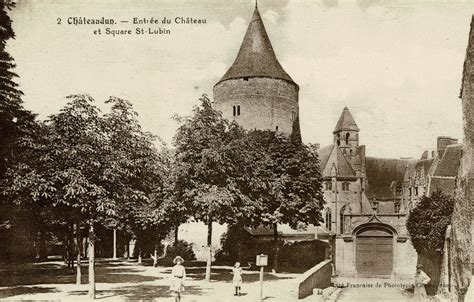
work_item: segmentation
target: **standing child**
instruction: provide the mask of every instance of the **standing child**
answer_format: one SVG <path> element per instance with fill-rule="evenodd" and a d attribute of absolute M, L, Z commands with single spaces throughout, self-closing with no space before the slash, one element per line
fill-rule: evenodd
<path fill-rule="evenodd" d="M 181 294 L 184 290 L 184 281 L 186 277 L 186 272 L 184 266 L 181 264 L 184 263 L 184 259 L 182 257 L 178 256 L 174 258 L 173 263 L 175 264 L 173 268 L 172 267 L 171 278 L 171 284 L 170 289 L 174 294 L 175 298 L 175 302 L 180 302 L 181 300 Z"/>
<path fill-rule="evenodd" d="M 240 296 L 241 292 L 242 278 L 242 269 L 240 266 L 240 262 L 236 262 L 233 268 L 232 267 L 233 275 L 233 285 L 235 288 L 235 296 Z M 251 266 L 249 262 L 249 266 L 245 269 L 250 269 Z"/>
<path fill-rule="evenodd" d="M 430 278 L 422 269 L 424 267 L 420 264 L 419 263 L 416 267 L 417 269 L 415 277 L 415 283 L 413 300 L 418 302 L 422 302 L 427 301 L 427 296 L 425 288 L 425 285 L 429 283 L 431 279 Z"/>

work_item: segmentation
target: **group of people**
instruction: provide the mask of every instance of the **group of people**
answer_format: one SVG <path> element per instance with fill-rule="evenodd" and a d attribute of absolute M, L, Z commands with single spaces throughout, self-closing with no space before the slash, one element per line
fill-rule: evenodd
<path fill-rule="evenodd" d="M 181 302 L 181 294 L 184 290 L 184 281 L 186 277 L 186 271 L 183 265 L 184 259 L 180 256 L 176 256 L 173 261 L 174 265 L 171 272 L 171 282 L 170 289 L 174 294 L 176 302 Z M 240 266 L 240 262 L 236 262 L 232 269 L 233 275 L 233 285 L 235 289 L 235 296 L 241 296 L 242 274 L 242 267 Z M 250 262 L 249 265 L 246 269 L 248 269 L 251 267 Z"/>
<path fill-rule="evenodd" d="M 181 302 L 181 293 L 185 290 L 184 286 L 184 282 L 186 277 L 186 271 L 184 265 L 183 267 L 184 260 L 181 256 L 176 256 L 173 261 L 174 265 L 171 272 L 171 284 L 170 289 L 174 294 L 176 302 Z M 422 269 L 424 267 L 420 264 L 418 264 L 415 276 L 414 291 L 413 300 L 417 302 L 421 302 L 428 301 L 427 294 L 426 295 L 425 285 L 429 283 L 431 279 Z M 241 296 L 242 276 L 242 267 L 240 266 L 240 262 L 236 262 L 233 268 L 232 267 L 233 278 L 232 282 L 235 289 L 235 296 Z M 247 269 L 251 266 L 249 262 L 249 267 L 245 269 Z"/>

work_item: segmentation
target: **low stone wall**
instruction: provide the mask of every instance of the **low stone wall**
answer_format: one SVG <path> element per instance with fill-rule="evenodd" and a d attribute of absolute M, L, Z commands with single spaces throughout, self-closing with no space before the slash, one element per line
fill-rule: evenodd
<path fill-rule="evenodd" d="M 326 288 L 331 286 L 331 281 L 332 269 L 331 260 L 325 260 L 323 261 L 307 271 L 297 281 L 297 285 L 298 299 L 302 299 L 308 296 L 313 294 L 313 289 L 317 288 L 322 289 Z"/>

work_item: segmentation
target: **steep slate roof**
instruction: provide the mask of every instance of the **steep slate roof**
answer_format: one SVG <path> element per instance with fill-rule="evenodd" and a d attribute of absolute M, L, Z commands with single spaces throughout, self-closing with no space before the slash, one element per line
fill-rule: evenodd
<path fill-rule="evenodd" d="M 334 133 L 344 130 L 348 130 L 359 131 L 359 129 L 357 125 L 348 108 L 346 107 L 345 107 L 339 119 L 333 132 Z"/>
<path fill-rule="evenodd" d="M 258 10 L 256 7 L 238 54 L 233 64 L 224 75 L 219 82 L 234 78 L 253 77 L 264 77 L 277 78 L 285 80 L 295 84 L 291 77 L 287 74 L 280 64 L 277 59 Z"/>
<path fill-rule="evenodd" d="M 404 178 L 404 175 L 410 160 L 396 159 L 389 159 L 366 157 L 366 173 L 368 182 L 367 187 L 366 194 L 369 199 L 385 200 L 394 198 L 391 187 L 392 181 L 402 182 Z"/>
<path fill-rule="evenodd" d="M 337 177 L 355 177 L 356 173 L 340 149 L 334 144 L 332 144 L 320 149 L 318 152 L 319 159 L 320 159 L 322 175 L 324 177 L 331 176 L 332 163 L 335 163 L 337 168 Z"/>
<path fill-rule="evenodd" d="M 455 179 L 453 178 L 437 178 L 433 177 L 435 178 L 431 178 L 429 190 L 430 195 L 435 192 L 439 190 L 443 192 L 444 194 L 452 196 L 454 194 L 455 184 Z"/>
<path fill-rule="evenodd" d="M 321 171 L 324 171 L 329 158 L 332 153 L 335 146 L 335 144 L 330 144 L 332 145 L 325 146 L 318 150 L 318 156 L 320 161 L 320 165 Z"/>
<path fill-rule="evenodd" d="M 421 178 L 426 179 L 435 161 L 435 158 L 432 158 L 428 159 L 416 160 L 410 161 L 408 162 L 405 175 L 404 180 L 407 181 L 412 178 Z M 424 183 L 424 179 L 422 182 Z"/>
<path fill-rule="evenodd" d="M 436 158 L 429 158 L 431 159 L 426 159 L 417 161 L 416 165 L 416 169 L 423 169 L 424 175 L 427 176 L 432 165 L 435 159 Z"/>
<path fill-rule="evenodd" d="M 462 147 L 462 144 L 457 144 L 455 145 L 449 145 L 444 153 L 442 158 L 435 171 L 433 176 L 448 177 L 456 177 L 458 172 L 458 168 L 460 164 Z"/>

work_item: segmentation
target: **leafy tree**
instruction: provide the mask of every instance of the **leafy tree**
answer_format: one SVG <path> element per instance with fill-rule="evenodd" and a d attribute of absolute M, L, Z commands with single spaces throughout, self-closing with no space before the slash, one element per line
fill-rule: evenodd
<path fill-rule="evenodd" d="M 278 262 L 278 224 L 289 224 L 292 228 L 296 228 L 301 224 L 311 224 L 318 225 L 322 220 L 321 210 L 324 204 L 323 195 L 321 191 L 321 179 L 318 156 L 314 149 L 301 143 L 298 136 L 288 136 L 272 131 L 256 131 L 249 132 L 248 136 L 259 159 L 253 163 L 253 167 L 258 167 L 259 173 L 252 180 L 254 184 L 251 195 L 252 199 L 258 201 L 261 206 L 260 221 L 263 225 L 272 226 L 274 233 L 274 241 L 273 270 L 277 270 Z"/>
<path fill-rule="evenodd" d="M 201 99 L 201 106 L 195 108 L 192 116 L 184 119 L 180 119 L 181 124 L 175 137 L 177 172 L 176 191 L 186 208 L 197 219 L 205 222 L 208 226 L 208 246 L 211 251 L 212 222 L 226 223 L 238 226 L 257 226 L 262 224 L 273 226 L 275 235 L 275 249 L 274 264 L 276 269 L 278 250 L 278 237 L 277 224 L 286 223 L 295 228 L 301 223 L 318 225 L 322 220 L 323 196 L 321 190 L 321 179 L 317 154 L 313 149 L 302 144 L 298 135 L 288 137 L 272 131 L 254 131 L 246 132 L 236 124 L 224 120 L 219 112 L 213 110 L 209 99 L 205 95 Z M 210 278 L 210 252 L 206 273 L 206 280 Z"/>
<path fill-rule="evenodd" d="M 139 262 L 143 251 L 144 245 L 149 239 L 156 248 L 169 231 L 168 225 L 167 214 L 164 210 L 165 195 L 170 167 L 170 152 L 162 142 L 160 153 L 156 148 L 154 142 L 157 138 L 151 134 L 142 130 L 137 118 L 137 114 L 133 109 L 132 104 L 128 101 L 116 98 L 111 98 L 106 102 L 111 104 L 111 113 L 104 115 L 104 122 L 107 128 L 110 146 L 114 153 L 116 163 L 121 163 L 121 168 L 125 173 L 122 178 L 125 185 L 120 188 L 121 194 L 114 199 L 119 198 L 117 218 L 121 224 L 126 226 L 137 237 Z"/>
<path fill-rule="evenodd" d="M 192 214 L 194 218 L 207 224 L 208 228 L 207 242 L 209 251 L 206 270 L 206 280 L 210 281 L 210 275 L 212 256 L 212 223 L 235 223 L 241 209 L 237 206 L 241 200 L 245 200 L 244 194 L 240 192 L 234 178 L 236 167 L 233 156 L 235 150 L 229 147 L 234 140 L 243 136 L 244 131 L 235 124 L 229 124 L 227 120 L 223 119 L 220 112 L 213 109 L 210 100 L 204 94 L 200 99 L 201 105 L 194 108 L 192 117 L 178 118 L 180 125 L 173 142 L 176 148 L 176 178 L 175 182 L 176 200 L 182 203 L 187 212 Z"/>
<path fill-rule="evenodd" d="M 25 154 L 35 159 L 31 165 L 20 163 L 9 173 L 9 183 L 3 187 L 6 194 L 16 195 L 18 200 L 31 201 L 38 204 L 42 203 L 51 209 L 57 209 L 55 212 L 60 219 L 73 224 L 78 235 L 82 225 L 88 227 L 89 247 L 89 295 L 95 297 L 94 258 L 95 238 L 94 226 L 98 223 L 104 224 L 111 218 L 121 220 L 131 208 L 160 217 L 158 211 L 160 200 L 159 196 L 163 181 L 159 176 L 165 173 L 161 168 L 160 158 L 153 144 L 153 137 L 149 134 L 141 131 L 131 104 L 127 101 L 115 98 L 111 98 L 106 102 L 111 105 L 111 112 L 105 115 L 101 114 L 89 95 L 74 95 L 68 97 L 68 103 L 59 113 L 51 116 L 49 121 L 41 129 L 44 135 L 33 141 L 24 140 L 23 144 L 30 153 Z M 132 215 L 134 225 L 147 224 L 146 218 Z M 78 280 L 80 272 L 78 265 Z"/>
<path fill-rule="evenodd" d="M 12 21 L 7 11 L 14 8 L 15 4 L 13 1 L 1 0 L 0 3 L 0 34 L 0 133 L 2 137 L 2 143 L 0 146 L 0 178 L 4 175 L 8 164 L 17 150 L 15 142 L 19 137 L 28 133 L 28 128 L 30 128 L 34 122 L 34 115 L 23 108 L 22 102 L 21 98 L 23 94 L 14 80 L 19 76 L 13 71 L 16 66 L 14 60 L 6 50 L 7 41 L 16 38 L 12 26 Z"/>
<path fill-rule="evenodd" d="M 1 0 L 0 3 L 0 109 L 0 135 L 2 142 L 0 145 L 0 182 L 4 179 L 7 169 L 12 166 L 18 161 L 17 156 L 21 151 L 20 147 L 17 142 L 23 137 L 32 136 L 32 131 L 35 127 L 35 116 L 23 107 L 22 96 L 23 95 L 16 82 L 17 75 L 14 71 L 16 66 L 14 60 L 6 49 L 7 44 L 10 39 L 14 39 L 15 35 L 12 26 L 12 21 L 7 12 L 16 7 L 13 1 Z M 4 227 L 9 226 L 10 230 L 6 237 L 12 237 L 12 233 L 19 229 L 26 230 L 31 220 L 23 220 L 22 217 L 35 217 L 34 212 L 27 207 L 23 207 L 13 204 L 13 200 L 4 197 L 0 200 L 3 210 L 0 214 L 0 232 Z M 21 242 L 13 242 L 10 246 L 6 245 L 4 251 Z M 30 235 L 34 237 L 34 228 L 31 228 Z M 42 221 L 37 220 L 38 224 Z"/>
<path fill-rule="evenodd" d="M 439 191 L 433 193 L 430 197 L 423 196 L 420 201 L 412 210 L 409 215 L 406 225 L 414 247 L 417 252 L 421 254 L 424 253 L 434 255 L 442 255 L 447 226 L 451 223 L 451 218 L 453 211 L 454 202 L 452 198 Z"/>

